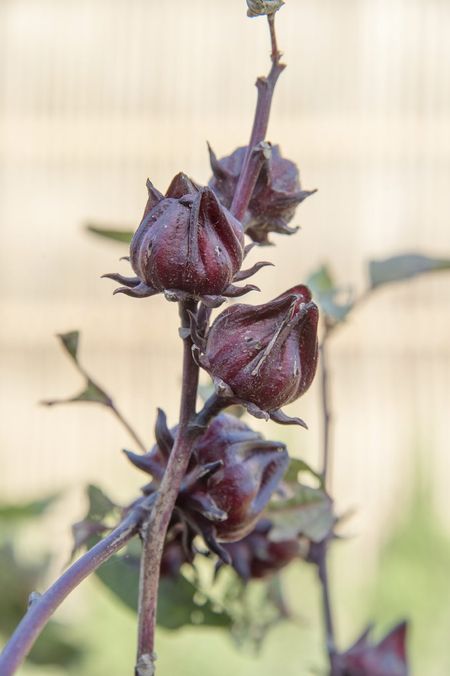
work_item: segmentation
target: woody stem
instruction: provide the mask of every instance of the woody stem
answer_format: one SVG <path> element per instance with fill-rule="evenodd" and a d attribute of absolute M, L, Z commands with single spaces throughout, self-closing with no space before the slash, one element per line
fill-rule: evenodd
<path fill-rule="evenodd" d="M 185 336 L 183 351 L 183 371 L 179 423 L 174 443 L 155 503 L 152 515 L 142 532 L 143 545 L 140 574 L 138 648 L 135 676 L 149 676 L 154 673 L 154 642 L 160 567 L 166 533 L 182 481 L 187 469 L 194 440 L 202 431 L 189 425 L 195 414 L 199 372 L 199 368 L 192 356 L 192 340 L 189 334 Z M 180 303 L 181 328 L 185 329 L 190 327 L 189 311 L 195 314 L 196 302 L 187 301 Z"/>

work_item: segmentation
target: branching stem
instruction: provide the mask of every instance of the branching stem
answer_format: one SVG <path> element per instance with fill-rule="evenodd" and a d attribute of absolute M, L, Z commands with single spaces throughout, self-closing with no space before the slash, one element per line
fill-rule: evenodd
<path fill-rule="evenodd" d="M 26 614 L 16 629 L 0 656 L 0 676 L 12 676 L 27 656 L 36 640 L 56 610 L 70 593 L 85 579 L 136 535 L 141 525 L 148 516 L 149 511 L 154 500 L 154 494 L 138 501 L 119 525 L 108 535 L 89 550 L 67 569 L 61 577 L 43 594 L 32 602 Z"/>

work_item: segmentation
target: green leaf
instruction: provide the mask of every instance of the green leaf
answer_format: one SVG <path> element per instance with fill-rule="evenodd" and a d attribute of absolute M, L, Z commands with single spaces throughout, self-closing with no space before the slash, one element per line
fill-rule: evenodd
<path fill-rule="evenodd" d="M 162 578 L 160 582 L 157 619 L 158 625 L 168 629 L 177 629 L 183 626 L 195 624 L 197 625 L 223 627 L 231 625 L 231 618 L 226 612 L 217 610 L 211 601 L 201 595 L 195 585 L 186 579 L 183 575 L 179 575 L 176 579 Z M 129 608 L 137 612 L 138 600 L 139 576 L 139 558 L 133 555 L 125 554 L 112 557 L 97 570 L 96 574 L 106 587 Z"/>
<path fill-rule="evenodd" d="M 86 388 L 80 393 L 67 401 L 74 402 L 82 402 L 80 401 L 99 403 L 107 406 L 111 406 L 111 400 L 109 396 L 103 391 L 103 389 L 96 385 L 92 380 L 88 379 Z"/>
<path fill-rule="evenodd" d="M 291 497 L 270 504 L 268 516 L 274 524 L 274 528 L 270 532 L 269 538 L 274 541 L 280 541 L 302 535 L 314 542 L 321 542 L 331 531 L 335 521 L 332 508 L 332 502 L 328 495 L 321 489 L 297 484 Z"/>
<path fill-rule="evenodd" d="M 444 259 L 432 258 L 419 254 L 404 254 L 381 260 L 373 260 L 369 262 L 369 276 L 371 288 L 376 288 L 384 284 L 406 280 L 422 274 L 439 271 L 450 270 L 450 259 Z"/>
<path fill-rule="evenodd" d="M 287 471 L 284 477 L 284 481 L 288 482 L 297 483 L 298 479 L 298 474 L 304 472 L 311 474 L 314 478 L 318 479 L 321 487 L 323 483 L 321 475 L 312 468 L 309 464 L 304 461 L 300 459 L 295 458 L 291 458 Z"/>
<path fill-rule="evenodd" d="M 111 399 L 102 388 L 98 386 L 89 378 L 87 378 L 86 387 L 78 394 L 72 397 L 60 399 L 46 400 L 40 402 L 44 405 L 51 406 L 71 403 L 84 402 L 97 403 L 108 407 L 111 406 Z"/>
<path fill-rule="evenodd" d="M 91 521 L 97 522 L 102 521 L 113 512 L 117 509 L 117 505 L 96 485 L 90 484 L 87 488 L 86 492 L 87 494 L 89 506 L 88 512 L 85 518 Z"/>
<path fill-rule="evenodd" d="M 78 360 L 77 353 L 78 355 L 79 338 L 80 334 L 79 331 L 73 331 L 63 334 L 59 334 L 57 336 L 60 340 L 64 348 L 71 358 L 78 364 Z"/>
<path fill-rule="evenodd" d="M 53 502 L 57 499 L 58 495 L 57 494 L 45 498 L 21 504 L 0 504 L 0 520 L 9 521 L 15 521 L 24 520 L 42 515 Z"/>
<path fill-rule="evenodd" d="M 308 276 L 307 285 L 311 290 L 314 298 L 316 299 L 324 313 L 334 321 L 343 321 L 351 309 L 353 304 L 350 299 L 340 303 L 337 299 L 343 294 L 343 289 L 336 287 L 329 268 L 325 264 Z M 349 295 L 347 291 L 346 295 Z"/>
<path fill-rule="evenodd" d="M 1 608 L 0 617 L 0 633 L 6 637 L 10 635 L 22 618 L 26 610 L 30 594 L 43 584 L 42 583 L 47 574 L 49 559 L 46 558 L 38 563 L 32 564 L 24 563 L 10 543 L 0 546 L 0 604 Z M 42 665 L 56 664 L 66 666 L 75 661 L 82 655 L 80 649 L 67 638 L 67 630 L 61 625 L 52 620 L 48 625 L 29 656 L 29 661 Z"/>
<path fill-rule="evenodd" d="M 85 228 L 88 232 L 100 237 L 123 243 L 130 244 L 131 241 L 134 234 L 134 232 L 130 230 L 118 230 L 107 228 L 100 227 L 88 224 Z"/>

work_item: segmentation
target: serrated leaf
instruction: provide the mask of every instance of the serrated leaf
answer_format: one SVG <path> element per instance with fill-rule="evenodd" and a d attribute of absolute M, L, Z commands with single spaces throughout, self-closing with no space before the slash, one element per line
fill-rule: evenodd
<path fill-rule="evenodd" d="M 100 237 L 119 242 L 127 244 L 131 242 L 134 232 L 130 230 L 119 230 L 91 225 L 87 225 L 86 230 L 90 233 Z"/>
<path fill-rule="evenodd" d="M 307 285 L 311 290 L 313 296 L 317 301 L 326 315 L 335 321 L 343 321 L 352 308 L 353 303 L 349 300 L 340 303 L 337 299 L 342 295 L 343 290 L 335 285 L 330 269 L 325 264 L 311 274 L 307 280 Z"/>
<path fill-rule="evenodd" d="M 268 516 L 275 526 L 270 532 L 269 538 L 274 541 L 281 541 L 302 535 L 313 542 L 320 542 L 331 533 L 335 520 L 332 508 L 332 502 L 328 495 L 321 489 L 297 484 L 291 497 L 284 500 L 275 501 L 269 505 Z"/>
<path fill-rule="evenodd" d="M 0 505 L 0 520 L 7 521 L 17 521 L 37 517 L 43 514 L 46 510 L 59 496 L 55 494 L 46 498 L 36 500 L 21 504 L 9 504 Z"/>
<path fill-rule="evenodd" d="M 428 273 L 446 270 L 450 270 L 450 259 L 431 258 L 420 254 L 403 254 L 380 260 L 373 260 L 369 262 L 369 278 L 371 288 L 376 288 L 384 284 L 398 282 Z"/>
<path fill-rule="evenodd" d="M 283 480 L 289 483 L 297 483 L 298 479 L 298 475 L 303 472 L 306 472 L 310 474 L 315 478 L 319 480 L 321 487 L 323 482 L 321 475 L 312 468 L 309 464 L 304 461 L 300 459 L 295 458 L 291 458 L 288 468 Z"/>
<path fill-rule="evenodd" d="M 62 345 L 71 358 L 78 364 L 78 350 L 80 333 L 76 330 L 62 334 L 58 334 L 57 338 L 58 337 L 62 344 Z"/>
<path fill-rule="evenodd" d="M 197 603 L 198 589 L 181 574 L 176 579 L 164 578 L 160 579 L 157 620 L 158 625 L 168 629 L 176 629 L 188 625 L 195 625 L 225 627 L 231 624 L 231 617 L 225 611 L 216 611 L 211 601 L 205 598 L 203 604 Z M 136 612 L 138 604 L 139 574 L 139 558 L 126 554 L 113 556 L 95 572 L 97 576 L 109 590 L 129 608 Z"/>

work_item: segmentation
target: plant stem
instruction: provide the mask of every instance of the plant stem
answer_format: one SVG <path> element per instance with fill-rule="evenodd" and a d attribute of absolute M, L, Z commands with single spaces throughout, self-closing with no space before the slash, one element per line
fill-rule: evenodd
<path fill-rule="evenodd" d="M 322 599 L 326 637 L 326 646 L 329 660 L 330 670 L 330 676 L 339 676 L 338 665 L 337 666 L 338 653 L 336 647 L 333 615 L 332 613 L 328 575 L 327 554 L 328 541 L 326 539 L 321 545 L 321 550 L 318 561 L 318 574 L 322 590 Z"/>
<path fill-rule="evenodd" d="M 317 554 L 317 563 L 318 575 L 322 590 L 322 601 L 326 639 L 326 645 L 330 668 L 330 676 L 339 676 L 338 655 L 335 639 L 335 631 L 331 603 L 328 573 L 328 564 L 327 557 L 329 541 L 327 537 L 319 546 Z M 321 355 L 320 363 L 321 367 L 321 405 L 323 425 L 322 452 L 322 479 L 325 490 L 329 489 L 329 479 L 331 459 L 331 439 L 330 430 L 331 420 L 330 403 L 328 357 L 328 347 L 329 327 L 326 322 L 320 349 Z"/>
<path fill-rule="evenodd" d="M 0 656 L 0 676 L 12 676 L 30 651 L 34 643 L 56 610 L 65 599 L 84 579 L 124 546 L 131 539 L 137 534 L 141 524 L 147 517 L 155 496 L 153 495 L 143 499 L 140 499 L 123 520 L 113 531 L 89 550 L 66 570 L 62 576 L 41 596 L 32 602 L 26 614 L 16 629 Z"/>
<path fill-rule="evenodd" d="M 166 533 L 181 484 L 187 469 L 194 440 L 203 430 L 189 426 L 195 415 L 199 369 L 192 356 L 192 341 L 190 335 L 184 337 L 183 372 L 179 424 L 174 444 L 156 500 L 152 515 L 142 533 L 143 545 L 140 574 L 138 648 L 135 676 L 151 676 L 154 672 L 154 641 L 160 566 Z M 195 312 L 197 304 L 188 301 L 180 303 L 181 328 L 189 328 L 190 322 L 188 311 Z"/>
<path fill-rule="evenodd" d="M 330 452 L 330 435 L 331 419 L 329 381 L 328 358 L 328 338 L 329 334 L 328 327 L 326 327 L 324 333 L 320 350 L 320 363 L 321 367 L 320 371 L 321 383 L 321 404 L 323 425 L 322 440 L 322 469 L 321 474 L 323 483 L 326 489 L 328 487 L 331 461 Z"/>
<path fill-rule="evenodd" d="M 256 82 L 257 92 L 257 102 L 250 140 L 246 153 L 233 200 L 230 210 L 238 220 L 242 220 L 247 209 L 255 185 L 262 167 L 261 154 L 258 162 L 255 158 L 255 150 L 265 139 L 267 131 L 273 95 L 277 81 L 286 65 L 280 63 L 281 54 L 278 50 L 275 31 L 275 14 L 271 14 L 268 18 L 272 49 L 271 55 L 272 67 L 267 77 L 259 77 Z"/>
<path fill-rule="evenodd" d="M 113 400 L 111 400 L 109 406 L 110 409 L 117 419 L 123 426 L 128 432 L 142 452 L 145 453 L 147 449 L 145 445 L 131 425 L 124 417 L 115 404 Z"/>

